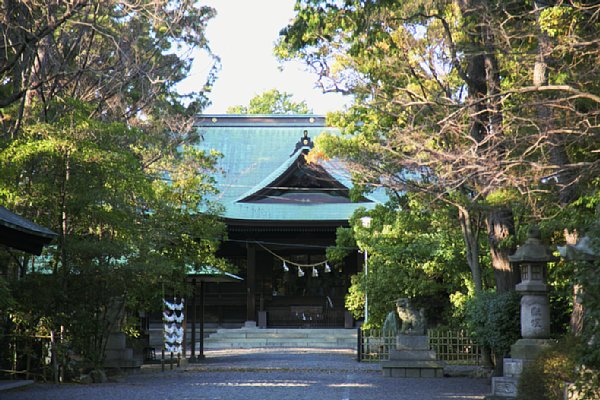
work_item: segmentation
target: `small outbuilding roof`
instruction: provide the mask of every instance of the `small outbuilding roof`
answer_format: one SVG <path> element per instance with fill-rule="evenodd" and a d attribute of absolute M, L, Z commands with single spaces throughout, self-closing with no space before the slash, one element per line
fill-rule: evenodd
<path fill-rule="evenodd" d="M 243 281 L 243 278 L 233 274 L 224 271 L 216 267 L 212 266 L 205 265 L 198 268 L 194 268 L 188 265 L 186 274 L 189 279 L 196 279 L 197 281 L 210 282 L 238 282 Z"/>
<path fill-rule="evenodd" d="M 0 243 L 10 247 L 37 255 L 41 254 L 43 247 L 48 244 L 57 237 L 56 233 L 25 218 L 10 211 L 4 207 L 0 205 Z"/>

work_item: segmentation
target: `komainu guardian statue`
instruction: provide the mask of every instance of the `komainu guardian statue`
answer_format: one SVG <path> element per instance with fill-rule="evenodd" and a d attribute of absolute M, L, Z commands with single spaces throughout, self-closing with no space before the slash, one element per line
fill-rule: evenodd
<path fill-rule="evenodd" d="M 402 322 L 399 333 L 409 335 L 425 335 L 425 317 L 423 308 L 417 309 L 411 304 L 409 298 L 401 298 L 396 300 L 396 310 L 399 317 Z"/>

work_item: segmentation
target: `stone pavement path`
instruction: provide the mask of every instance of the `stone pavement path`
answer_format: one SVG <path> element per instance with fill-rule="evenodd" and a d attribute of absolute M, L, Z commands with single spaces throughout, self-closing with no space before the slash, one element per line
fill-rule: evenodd
<path fill-rule="evenodd" d="M 290 400 L 302 399 L 331 400 L 434 400 L 465 400 L 482 399 L 490 390 L 489 379 L 453 378 L 427 379 L 393 378 L 383 377 L 378 364 L 357 363 L 352 352 L 344 350 L 302 349 L 254 349 L 250 350 L 225 350 L 205 351 L 206 359 L 201 363 L 162 372 L 159 366 L 145 367 L 140 373 L 124 377 L 110 383 L 87 385 L 68 384 L 60 385 L 34 384 L 21 389 L 0 392 L 0 400 L 106 400 L 110 399 L 125 400 Z"/>

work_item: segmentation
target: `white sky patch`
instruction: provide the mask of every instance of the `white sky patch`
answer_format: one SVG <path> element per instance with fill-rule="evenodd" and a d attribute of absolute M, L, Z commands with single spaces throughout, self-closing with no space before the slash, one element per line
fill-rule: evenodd
<path fill-rule="evenodd" d="M 342 109 L 348 101 L 342 95 L 330 93 L 325 95 L 316 86 L 317 76 L 307 71 L 302 62 L 290 62 L 283 64 L 283 70 L 273 54 L 273 47 L 279 35 L 279 31 L 285 27 L 294 15 L 293 9 L 295 0 L 257 0 L 253 1 L 231 0 L 209 0 L 201 3 L 217 9 L 217 16 L 209 21 L 206 33 L 213 52 L 221 58 L 222 67 L 212 91 L 209 95 L 212 104 L 203 112 L 208 113 L 224 113 L 228 107 L 239 105 L 248 105 L 250 99 L 263 92 L 274 88 L 292 94 L 294 102 L 306 101 L 316 114 L 324 114 L 328 112 Z M 201 53 L 195 53 L 195 58 L 189 77 L 178 87 L 181 93 L 200 90 L 212 65 L 208 56 Z"/>

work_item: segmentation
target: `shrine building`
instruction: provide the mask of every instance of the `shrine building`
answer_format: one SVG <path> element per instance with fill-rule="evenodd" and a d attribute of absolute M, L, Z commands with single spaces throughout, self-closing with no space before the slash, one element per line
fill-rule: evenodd
<path fill-rule="evenodd" d="M 323 132 L 337 133 L 337 129 L 325 126 L 325 117 L 314 115 L 224 115 L 199 115 L 196 125 L 201 138 L 196 147 L 204 150 L 215 149 L 223 155 L 217 166 L 224 172 L 215 176 L 218 193 L 216 200 L 224 207 L 223 217 L 227 227 L 227 239 L 223 242 L 218 254 L 240 268 L 238 274 L 245 280 L 234 283 L 208 283 L 205 288 L 204 320 L 209 325 L 231 328 L 256 324 L 260 327 L 352 327 L 353 321 L 344 306 L 344 299 L 350 284 L 350 277 L 362 269 L 363 256 L 353 249 L 342 265 L 330 265 L 326 258 L 326 248 L 335 244 L 337 227 L 348 227 L 348 220 L 358 207 L 371 209 L 379 202 L 372 196 L 366 196 L 355 202 L 351 201 L 349 192 L 351 185 L 348 172 L 340 162 L 328 161 L 309 163 L 305 157 L 313 147 L 313 139 Z"/>

